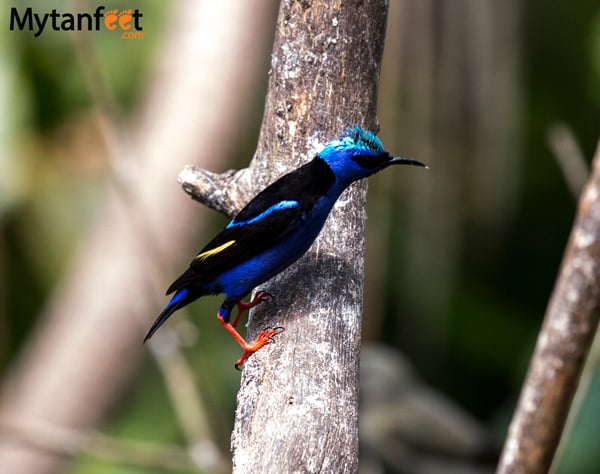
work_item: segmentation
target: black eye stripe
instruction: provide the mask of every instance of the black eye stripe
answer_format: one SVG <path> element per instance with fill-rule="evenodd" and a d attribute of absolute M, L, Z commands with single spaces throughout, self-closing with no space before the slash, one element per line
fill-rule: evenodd
<path fill-rule="evenodd" d="M 389 156 L 387 153 L 382 155 L 356 155 L 351 158 L 358 163 L 362 167 L 368 169 L 376 168 L 380 167 L 389 161 Z"/>

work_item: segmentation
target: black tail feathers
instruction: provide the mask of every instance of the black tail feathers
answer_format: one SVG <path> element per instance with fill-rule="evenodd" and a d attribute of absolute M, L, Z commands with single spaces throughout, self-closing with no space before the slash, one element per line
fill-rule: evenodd
<path fill-rule="evenodd" d="M 163 310 L 157 317 L 143 341 L 144 343 L 154 335 L 154 334 L 167 319 L 177 310 L 191 302 L 197 298 L 189 298 L 189 290 L 184 288 L 178 291 Z"/>
<path fill-rule="evenodd" d="M 151 327 L 149 331 L 145 337 L 143 343 L 150 339 L 159 328 L 172 314 L 177 309 L 176 305 L 172 305 L 166 307 L 159 315 Z"/>

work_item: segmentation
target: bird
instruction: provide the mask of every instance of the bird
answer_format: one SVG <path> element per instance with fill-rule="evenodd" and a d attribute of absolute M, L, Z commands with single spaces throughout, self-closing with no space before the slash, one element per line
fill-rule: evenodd
<path fill-rule="evenodd" d="M 298 260 L 309 248 L 319 234 L 332 208 L 343 191 L 356 181 L 370 176 L 392 165 L 427 166 L 417 160 L 393 155 L 385 150 L 379 138 L 372 132 L 355 125 L 345 129 L 335 138 L 327 142 L 311 161 L 284 175 L 261 191 L 194 257 L 189 266 L 169 287 L 166 293 L 173 296 L 158 316 L 145 337 L 145 343 L 173 313 L 203 296 L 223 294 L 225 298 L 217 313 L 217 319 L 244 350 L 234 367 L 239 368 L 250 355 L 260 349 L 282 331 L 281 327 L 263 329 L 252 342 L 247 342 L 236 329 L 241 313 L 273 297 L 265 291 L 257 291 L 249 302 L 242 301 L 252 290 L 281 272 Z M 232 311 L 235 307 L 238 312 L 232 320 Z"/>

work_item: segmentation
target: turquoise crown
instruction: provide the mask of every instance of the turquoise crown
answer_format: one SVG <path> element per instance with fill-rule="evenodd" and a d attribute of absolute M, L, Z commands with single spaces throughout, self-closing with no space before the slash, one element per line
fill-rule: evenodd
<path fill-rule="evenodd" d="M 379 138 L 373 133 L 362 128 L 355 124 L 353 127 L 348 127 L 345 131 L 341 133 L 339 137 L 331 141 L 329 145 L 338 150 L 363 150 L 377 154 L 381 154 L 385 152 L 383 145 Z"/>

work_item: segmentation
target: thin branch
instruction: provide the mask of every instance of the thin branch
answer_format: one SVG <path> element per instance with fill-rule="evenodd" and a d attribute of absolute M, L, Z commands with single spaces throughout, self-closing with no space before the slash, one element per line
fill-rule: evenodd
<path fill-rule="evenodd" d="M 501 474 L 543 474 L 549 471 L 562 434 L 583 367 L 590 350 L 600 317 L 600 142 L 593 163 L 592 174 L 585 187 L 581 196 L 575 221 L 566 249 L 557 281 L 551 297 L 515 415 L 511 424 L 497 472 Z"/>

